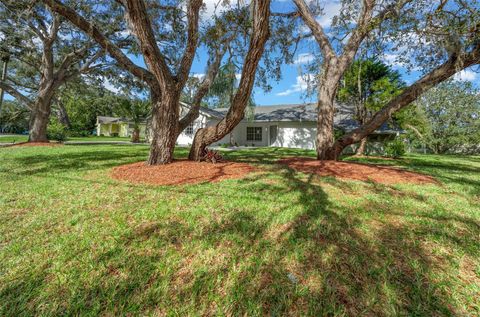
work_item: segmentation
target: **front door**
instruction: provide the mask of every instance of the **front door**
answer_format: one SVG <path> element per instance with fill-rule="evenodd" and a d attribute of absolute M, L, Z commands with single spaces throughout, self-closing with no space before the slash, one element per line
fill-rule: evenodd
<path fill-rule="evenodd" d="M 278 133 L 278 127 L 277 125 L 273 125 L 269 127 L 269 145 L 272 145 L 276 142 Z"/>

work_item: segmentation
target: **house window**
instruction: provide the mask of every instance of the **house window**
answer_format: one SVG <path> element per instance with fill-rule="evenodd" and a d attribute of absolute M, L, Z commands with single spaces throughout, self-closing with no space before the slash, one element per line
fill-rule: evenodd
<path fill-rule="evenodd" d="M 262 127 L 247 127 L 247 141 L 262 141 Z"/>
<path fill-rule="evenodd" d="M 194 127 L 192 122 L 191 124 L 186 127 L 185 132 L 186 135 L 193 135 L 194 133 Z"/>

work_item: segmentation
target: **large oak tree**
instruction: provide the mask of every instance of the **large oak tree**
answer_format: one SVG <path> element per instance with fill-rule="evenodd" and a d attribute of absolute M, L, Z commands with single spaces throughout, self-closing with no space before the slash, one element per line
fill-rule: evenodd
<path fill-rule="evenodd" d="M 424 91 L 461 70 L 476 64 L 477 55 L 475 46 L 478 41 L 478 4 L 474 1 L 470 2 L 455 0 L 427 1 L 395 0 L 370 0 L 340 1 L 341 9 L 336 13 L 332 23 L 326 30 L 319 19 L 323 13 L 322 5 L 317 1 L 293 0 L 297 11 L 283 14 L 284 18 L 295 20 L 301 19 L 302 24 L 297 24 L 301 33 L 299 38 L 313 38 L 318 45 L 320 56 L 316 56 L 315 62 L 318 66 L 315 74 L 318 100 L 317 135 L 317 159 L 337 159 L 346 146 L 360 141 L 379 127 L 397 111 L 411 103 Z M 383 52 L 402 52 L 400 59 L 405 63 L 405 59 L 410 60 L 414 67 L 423 69 L 424 77 L 408 88 L 399 96 L 391 101 L 360 128 L 344 136 L 335 142 L 334 137 L 333 121 L 335 109 L 334 100 L 342 77 L 357 55 L 365 40 L 372 39 L 382 47 Z M 299 42 L 294 42 L 295 49 Z M 309 32 L 304 32 L 306 26 Z"/>
<path fill-rule="evenodd" d="M 182 2 L 178 1 L 173 5 L 164 6 L 155 1 L 133 0 L 116 0 L 123 13 L 129 27 L 128 31 L 134 35 L 138 48 L 138 52 L 142 54 L 147 68 L 143 68 L 135 63 L 92 22 L 83 17 L 72 8 L 57 0 L 43 0 L 52 10 L 60 14 L 91 37 L 115 59 L 118 65 L 143 81 L 149 88 L 152 106 L 152 139 L 150 153 L 148 160 L 148 164 L 161 164 L 170 163 L 173 159 L 173 152 L 176 140 L 181 131 L 197 117 L 201 101 L 206 94 L 217 73 L 232 36 L 235 36 L 235 31 L 214 24 L 209 34 L 209 59 L 206 74 L 194 97 L 192 106 L 186 116 L 180 119 L 180 98 L 189 78 L 192 65 L 201 37 L 200 20 L 200 10 L 204 1 L 198 0 L 187 0 L 184 7 Z M 253 20 L 269 23 L 263 16 L 269 12 L 260 11 L 254 13 Z M 250 42 L 255 44 L 251 50 L 257 50 L 258 37 L 263 35 L 253 32 Z M 246 76 L 254 76 L 255 70 L 250 69 Z M 254 1 L 255 6 L 266 1 Z M 246 78 L 247 83 L 253 80 Z"/>
<path fill-rule="evenodd" d="M 103 55 L 103 51 L 89 39 L 66 23 L 62 17 L 48 9 L 42 4 L 26 1 L 0 0 L 0 32 L 3 38 L 0 49 L 3 54 L 10 56 L 10 64 L 9 73 L 5 82 L 0 82 L 0 87 L 31 110 L 29 133 L 29 142 L 47 142 L 47 126 L 51 110 L 52 101 L 59 88 L 67 82 L 82 74 L 87 74 L 97 69 L 101 66 L 98 62 Z"/>

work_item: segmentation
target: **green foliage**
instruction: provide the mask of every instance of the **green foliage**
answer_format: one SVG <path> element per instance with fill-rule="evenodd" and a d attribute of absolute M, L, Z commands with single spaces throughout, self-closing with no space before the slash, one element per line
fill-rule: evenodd
<path fill-rule="evenodd" d="M 389 66 L 382 62 L 374 59 L 368 59 L 364 60 L 357 60 L 349 67 L 345 73 L 340 87 L 337 94 L 337 99 L 340 101 L 354 104 L 357 108 L 357 119 L 361 121 L 364 120 L 371 115 L 371 113 L 379 110 L 394 97 L 400 94 L 405 84 L 401 79 L 401 75 L 398 71 L 392 70 Z"/>
<path fill-rule="evenodd" d="M 441 84 L 427 92 L 419 99 L 415 105 L 417 114 L 417 120 L 421 120 L 423 124 L 418 126 L 421 130 L 421 136 L 413 134 L 411 137 L 418 143 L 424 143 L 435 153 L 458 152 L 466 152 L 468 153 L 480 151 L 480 91 L 474 88 L 470 82 L 460 82 L 450 81 Z"/>
<path fill-rule="evenodd" d="M 151 108 L 151 104 L 148 100 L 136 99 L 132 99 L 125 97 L 120 97 L 117 107 L 114 110 L 115 115 L 123 117 L 128 119 L 134 124 L 134 128 L 138 128 L 140 123 L 144 122 L 150 114 Z"/>
<path fill-rule="evenodd" d="M 341 129 L 334 129 L 334 139 L 336 140 L 343 136 L 344 134 L 345 136 L 345 130 Z"/>
<path fill-rule="evenodd" d="M 399 158 L 406 154 L 406 150 L 405 143 L 401 140 L 399 138 L 395 138 L 394 140 L 386 142 L 385 147 L 385 155 L 388 157 L 395 158 Z"/>
<path fill-rule="evenodd" d="M 4 101 L 1 109 L 0 120 L 0 132 L 5 133 L 23 133 L 28 131 L 29 111 L 26 107 L 15 101 Z"/>
<path fill-rule="evenodd" d="M 66 140 L 67 138 L 67 132 L 65 126 L 55 119 L 51 119 L 47 128 L 47 136 L 49 140 L 52 140 L 62 142 Z"/>
<path fill-rule="evenodd" d="M 71 125 L 68 131 L 69 135 L 74 136 L 87 136 L 92 134 L 95 129 L 96 125 L 97 116 L 114 116 L 116 108 L 120 105 L 122 98 L 105 89 L 98 86 L 92 83 L 82 82 L 76 82 L 67 86 L 61 93 L 61 101 L 64 105 L 69 117 Z"/>

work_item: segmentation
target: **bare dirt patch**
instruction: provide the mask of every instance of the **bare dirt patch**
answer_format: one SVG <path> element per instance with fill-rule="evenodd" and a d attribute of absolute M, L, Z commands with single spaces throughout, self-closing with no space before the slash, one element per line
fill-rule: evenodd
<path fill-rule="evenodd" d="M 330 161 L 320 161 L 308 158 L 289 158 L 280 160 L 277 162 L 285 165 L 295 170 L 306 173 L 312 173 L 321 176 L 332 176 L 343 179 L 350 179 L 364 181 L 372 181 L 384 184 L 411 183 L 418 184 L 439 184 L 433 177 L 426 175 L 386 166 L 382 166 L 370 164 Z"/>
<path fill-rule="evenodd" d="M 252 166 L 244 163 L 224 162 L 214 164 L 203 162 L 196 162 L 185 160 L 177 160 L 170 164 L 151 166 L 145 164 L 145 162 L 141 162 L 114 167 L 111 173 L 112 177 L 118 180 L 128 181 L 134 183 L 140 183 L 158 185 L 171 185 L 192 184 L 204 182 L 216 182 L 228 179 L 238 179 L 243 177 L 254 170 Z"/>

